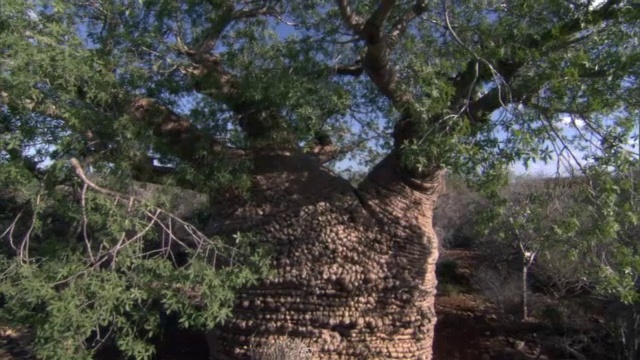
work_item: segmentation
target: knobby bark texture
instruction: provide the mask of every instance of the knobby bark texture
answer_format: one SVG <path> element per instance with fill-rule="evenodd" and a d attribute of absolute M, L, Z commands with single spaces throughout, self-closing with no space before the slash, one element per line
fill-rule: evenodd
<path fill-rule="evenodd" d="M 437 239 L 432 227 L 432 213 L 442 182 L 442 172 L 438 170 L 419 181 L 402 175 L 395 152 L 389 155 L 374 168 L 358 188 L 323 167 L 317 159 L 304 154 L 281 151 L 266 151 L 254 157 L 254 181 L 252 193 L 245 201 L 227 199 L 220 202 L 208 227 L 210 233 L 234 233 L 238 231 L 250 231 L 275 247 L 274 267 L 276 276 L 240 292 L 234 310 L 234 318 L 210 332 L 208 337 L 212 359 L 248 359 L 247 348 L 285 337 L 301 338 L 316 351 L 315 359 L 431 359 L 433 334 L 435 322 L 434 301 L 436 282 L 434 269 L 438 254 Z"/>

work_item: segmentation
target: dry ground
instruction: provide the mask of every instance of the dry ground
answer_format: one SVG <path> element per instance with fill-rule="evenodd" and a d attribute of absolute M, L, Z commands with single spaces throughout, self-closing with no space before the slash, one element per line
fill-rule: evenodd
<path fill-rule="evenodd" d="M 533 342 L 529 338 L 538 331 L 540 326 L 534 322 L 514 322 L 512 317 L 506 317 L 502 314 L 490 303 L 467 287 L 458 293 L 437 296 L 436 303 L 436 310 L 438 317 L 434 347 L 435 360 L 536 360 L 553 359 L 542 353 L 541 346 Z M 443 259 L 454 260 L 458 267 L 458 273 L 468 284 L 472 269 L 479 268 L 478 260 L 474 252 L 467 250 L 448 250 L 443 255 Z"/>

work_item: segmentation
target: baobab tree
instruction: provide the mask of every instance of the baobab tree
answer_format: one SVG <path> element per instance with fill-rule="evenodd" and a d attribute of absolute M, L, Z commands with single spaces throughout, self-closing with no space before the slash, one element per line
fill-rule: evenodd
<path fill-rule="evenodd" d="M 613 167 L 635 156 L 627 147 L 638 108 L 638 7 L 630 1 L 392 1 L 206 1 L 91 0 L 72 2 L 7 0 L 0 7 L 1 94 L 4 182 L 13 188 L 7 219 L 6 279 L 3 291 L 38 330 L 40 353 L 55 357 L 93 349 L 111 337 L 122 350 L 140 357 L 150 354 L 139 338 L 153 335 L 153 313 L 177 313 L 182 324 L 208 328 L 212 358 L 245 358 L 249 347 L 292 336 L 310 345 L 321 359 L 431 359 L 434 325 L 435 267 L 438 245 L 430 220 L 447 170 L 456 171 L 489 185 L 512 161 L 555 160 L 581 166 L 583 155 Z M 150 204 L 134 184 L 153 183 L 196 191 L 208 199 L 196 222 L 187 220 L 172 202 Z M 252 239 L 253 246 L 270 248 L 272 275 L 257 280 L 243 272 L 254 257 L 226 251 L 224 261 L 211 254 L 224 251 L 214 239 Z M 356 189 L 329 167 L 336 163 L 374 165 Z M 50 245 L 53 212 L 68 224 L 54 234 L 68 240 Z M 60 196 L 66 196 L 69 209 L 58 209 Z M 87 310 L 92 316 L 62 316 Z M 78 290 L 84 280 L 92 290 Z M 65 346 L 55 337 L 66 333 Z M 33 314 L 44 303 L 47 310 Z"/>

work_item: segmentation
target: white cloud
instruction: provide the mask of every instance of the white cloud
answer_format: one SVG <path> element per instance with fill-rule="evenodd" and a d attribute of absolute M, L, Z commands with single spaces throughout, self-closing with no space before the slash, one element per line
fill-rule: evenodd
<path fill-rule="evenodd" d="M 576 2 L 572 2 L 573 8 L 576 9 L 576 8 L 582 10 L 584 5 L 588 5 L 588 10 L 592 11 L 597 9 L 601 7 L 602 5 L 608 1 L 609 0 L 580 0 Z"/>
<path fill-rule="evenodd" d="M 589 3 L 589 10 L 593 10 L 598 8 L 608 0 L 587 0 Z"/>
<path fill-rule="evenodd" d="M 585 124 L 584 120 L 574 117 L 570 115 L 564 114 L 565 115 L 560 115 L 559 118 L 558 122 L 562 125 L 566 127 L 567 126 L 574 126 L 580 128 L 584 126 Z"/>

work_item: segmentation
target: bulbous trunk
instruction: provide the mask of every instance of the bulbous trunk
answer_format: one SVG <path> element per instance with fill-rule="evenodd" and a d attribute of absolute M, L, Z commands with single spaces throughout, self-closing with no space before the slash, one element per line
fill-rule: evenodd
<path fill-rule="evenodd" d="M 275 246 L 274 266 L 277 276 L 239 292 L 232 319 L 210 332 L 209 339 L 213 359 L 246 359 L 249 344 L 256 346 L 285 337 L 301 338 L 316 351 L 315 359 L 431 359 L 434 326 L 435 266 L 438 254 L 437 238 L 432 228 L 432 214 L 442 181 L 441 172 L 436 170 L 429 178 L 419 181 L 401 176 L 395 155 L 390 155 L 375 168 L 357 189 L 304 154 L 271 153 L 255 157 L 255 187 L 246 203 L 230 212 L 222 213 L 229 204 L 222 204 L 218 218 L 211 221 L 210 230 L 218 232 L 250 231 Z"/>

